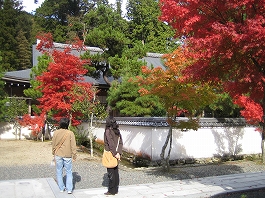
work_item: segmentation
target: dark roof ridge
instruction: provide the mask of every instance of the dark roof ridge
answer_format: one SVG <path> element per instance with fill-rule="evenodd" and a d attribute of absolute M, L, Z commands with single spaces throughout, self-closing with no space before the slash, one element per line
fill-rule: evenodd
<path fill-rule="evenodd" d="M 70 44 L 59 43 L 55 42 L 53 43 L 55 48 L 59 48 L 64 49 L 67 47 L 70 47 L 71 49 L 75 49 L 77 48 Z M 94 47 L 84 46 L 84 50 L 96 52 L 103 52 L 103 51 L 102 49 L 98 47 Z M 41 40 L 37 40 L 37 45 L 40 41 Z"/>
<path fill-rule="evenodd" d="M 63 49 L 67 47 L 74 48 L 76 47 L 72 47 L 72 45 L 71 44 L 67 44 L 54 42 L 53 45 L 54 43 L 54 47 L 58 48 L 62 48 Z M 101 48 L 97 47 L 84 46 L 84 49 L 90 51 L 99 52 L 103 52 L 103 50 Z M 151 52 L 147 52 L 146 55 L 148 57 L 160 58 L 165 54 Z M 39 42 L 39 40 L 37 40 L 37 45 Z"/>

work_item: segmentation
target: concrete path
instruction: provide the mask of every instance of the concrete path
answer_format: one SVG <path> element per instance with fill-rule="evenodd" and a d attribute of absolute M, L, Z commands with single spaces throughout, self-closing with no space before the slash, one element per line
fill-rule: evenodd
<path fill-rule="evenodd" d="M 65 192 L 61 194 L 57 185 L 53 178 L 26 179 L 22 180 L 12 180 L 0 181 L 0 197 L 3 198 L 72 198 L 101 198 L 105 197 L 126 198 L 163 198 L 167 197 L 174 198 L 180 197 L 197 198 L 205 198 L 220 194 L 239 191 L 252 189 L 265 188 L 265 172 L 257 172 L 255 173 L 246 173 L 209 177 L 193 179 L 172 181 L 124 186 L 120 186 L 118 195 L 112 196 L 106 196 L 103 194 L 107 191 L 107 187 L 86 189 L 80 189 L 74 190 L 73 194 L 69 195 Z"/>

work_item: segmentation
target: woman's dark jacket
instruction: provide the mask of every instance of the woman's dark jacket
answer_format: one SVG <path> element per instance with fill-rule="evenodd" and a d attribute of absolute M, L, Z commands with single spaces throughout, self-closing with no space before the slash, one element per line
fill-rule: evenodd
<path fill-rule="evenodd" d="M 122 152 L 123 143 L 121 135 L 119 131 L 119 129 L 116 129 L 107 128 L 105 129 L 104 138 L 104 149 L 107 151 L 111 151 L 112 155 L 115 156 L 118 152 L 121 156 Z M 116 152 L 116 148 L 118 143 L 118 138 L 120 137 L 119 143 L 117 151 Z M 114 129 L 116 132 L 115 134 Z"/>

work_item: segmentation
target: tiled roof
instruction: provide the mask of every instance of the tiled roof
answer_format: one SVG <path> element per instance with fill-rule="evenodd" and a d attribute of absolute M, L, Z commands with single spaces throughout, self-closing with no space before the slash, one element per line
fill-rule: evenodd
<path fill-rule="evenodd" d="M 23 70 L 15 71 L 6 72 L 3 78 L 1 79 L 6 80 L 17 81 L 22 82 L 29 83 L 30 77 L 30 75 L 31 69 L 27 69 Z"/>
<path fill-rule="evenodd" d="M 23 70 L 6 72 L 3 78 L 1 79 L 6 80 L 15 81 L 20 82 L 29 83 L 30 79 L 30 77 L 31 69 L 27 69 Z M 162 62 L 161 58 L 163 54 L 153 53 L 147 53 L 146 57 L 140 59 L 146 62 L 147 66 L 152 66 L 154 67 L 163 66 L 163 62 Z M 95 85 L 107 85 L 102 76 L 98 79 L 93 78 L 88 76 L 85 76 L 85 81 L 91 83 Z M 34 66 L 38 64 L 38 57 L 42 55 L 36 48 L 36 45 L 33 45 L 33 64 Z M 103 50 L 97 47 L 86 47 L 86 50 L 87 50 L 92 54 L 101 53 L 104 51 Z M 58 43 L 54 43 L 54 47 L 60 50 L 60 49 L 64 49 L 68 46 L 72 47 L 71 46 L 66 44 Z M 73 48 L 72 51 L 73 54 L 79 56 L 77 55 L 84 54 L 85 50 L 81 51 L 79 51 Z M 110 81 L 113 80 L 110 77 Z"/>
<path fill-rule="evenodd" d="M 31 69 L 26 69 L 24 70 L 14 71 L 6 72 L 3 78 L 1 79 L 5 80 L 21 82 L 28 83 L 30 82 L 30 77 Z M 98 80 L 88 76 L 84 76 L 85 80 L 85 82 L 87 82 L 91 83 L 95 85 L 104 84 L 106 84 L 103 78 L 98 79 Z"/>

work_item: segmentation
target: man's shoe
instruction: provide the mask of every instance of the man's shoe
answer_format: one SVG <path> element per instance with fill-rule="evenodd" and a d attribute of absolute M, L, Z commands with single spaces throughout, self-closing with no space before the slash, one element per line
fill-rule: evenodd
<path fill-rule="evenodd" d="M 67 189 L 62 189 L 64 190 L 60 190 L 61 194 L 62 193 Z"/>
<path fill-rule="evenodd" d="M 103 194 L 106 195 L 116 195 L 109 192 L 107 192 Z"/>
<path fill-rule="evenodd" d="M 72 191 L 68 191 L 68 194 L 72 194 Z"/>

